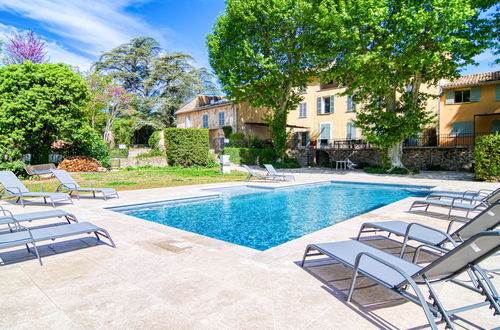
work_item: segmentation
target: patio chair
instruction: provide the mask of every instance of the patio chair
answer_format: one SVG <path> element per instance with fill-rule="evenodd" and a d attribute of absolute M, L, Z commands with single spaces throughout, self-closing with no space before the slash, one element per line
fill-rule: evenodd
<path fill-rule="evenodd" d="M 428 195 L 425 199 L 451 199 L 456 198 L 456 199 L 480 201 L 489 196 L 497 193 L 500 191 L 500 187 L 495 190 L 490 190 L 484 189 L 475 191 L 469 190 L 462 192 L 434 192 Z"/>
<path fill-rule="evenodd" d="M 417 241 L 445 251 L 450 250 L 444 247 L 447 243 L 455 247 L 472 236 L 481 232 L 495 229 L 500 223 L 500 203 L 495 203 L 470 220 L 451 233 L 451 228 L 455 221 L 463 221 L 461 220 L 452 220 L 449 225 L 447 232 L 418 223 L 409 223 L 401 221 L 395 221 L 373 222 L 363 223 L 356 238 L 358 241 L 363 233 L 372 232 L 388 232 L 389 235 L 394 234 L 398 236 L 404 237 L 400 257 L 403 257 L 405 249 L 409 240 Z"/>
<path fill-rule="evenodd" d="M 493 309 L 495 314 L 500 313 L 499 298 L 497 291 L 483 270 L 477 264 L 495 253 L 500 249 L 500 231 L 488 231 L 475 235 L 457 247 L 439 257 L 429 264 L 424 266 L 405 260 L 386 252 L 355 240 L 317 244 L 310 244 L 306 248 L 302 262 L 302 268 L 307 256 L 325 255 L 354 270 L 346 301 L 351 301 L 358 274 L 364 275 L 377 283 L 382 285 L 406 299 L 421 306 L 432 329 L 438 329 L 434 318 L 441 318 L 449 328 L 454 328 L 450 316 L 456 313 L 484 306 L 488 306 Z M 484 296 L 486 301 L 450 310 L 445 309 L 431 284 L 443 281 L 451 281 Z M 453 279 L 466 271 L 470 271 L 476 278 L 478 284 L 477 288 Z M 429 301 L 427 301 L 422 291 L 417 284 L 425 285 L 429 293 Z M 310 254 L 310 250 L 318 252 Z M 412 287 L 412 292 L 407 288 Z"/>
<path fill-rule="evenodd" d="M 28 213 L 14 214 L 8 210 L 0 206 L 0 211 L 3 215 L 0 218 L 0 224 L 7 224 L 11 223 L 13 219 L 18 222 L 23 222 L 54 218 L 59 218 L 64 217 L 68 223 L 74 222 L 78 222 L 76 216 L 63 210 L 53 210 L 33 212 Z"/>
<path fill-rule="evenodd" d="M 279 174 L 272 164 L 264 164 L 265 167 L 267 171 L 267 175 L 271 176 L 276 179 L 286 181 L 291 180 L 295 181 L 295 177 L 292 175 Z"/>
<path fill-rule="evenodd" d="M 434 206 L 448 208 L 448 218 L 452 217 L 451 216 L 452 209 L 466 210 L 466 217 L 468 218 L 470 211 L 481 211 L 491 205 L 499 201 L 500 201 L 500 190 L 498 190 L 493 193 L 487 196 L 482 197 L 480 200 L 466 200 L 460 197 L 458 198 L 449 198 L 452 200 L 431 199 L 421 200 L 417 200 L 413 202 L 409 209 L 410 212 L 415 207 L 425 207 L 424 213 L 428 211 L 429 206 Z"/>
<path fill-rule="evenodd" d="M 248 166 L 246 165 L 241 165 L 247 170 L 248 174 L 247 181 L 251 180 L 252 178 L 265 179 L 263 180 L 270 179 L 274 179 L 273 176 L 267 175 L 262 175 L 255 172 Z"/>
<path fill-rule="evenodd" d="M 107 197 L 114 196 L 119 198 L 118 194 L 116 190 L 112 188 L 102 188 L 90 187 L 88 188 L 82 187 L 71 177 L 67 171 L 59 169 L 51 170 L 54 175 L 61 183 L 56 190 L 58 192 L 62 190 L 65 190 L 72 194 L 72 192 L 76 192 L 77 199 L 81 199 L 80 198 L 79 192 L 92 192 L 94 198 L 96 197 L 95 193 L 98 192 L 103 194 L 103 199 L 107 201 Z"/>
<path fill-rule="evenodd" d="M 116 247 L 116 246 L 108 232 L 105 229 L 88 222 L 82 222 L 53 226 L 44 228 L 32 229 L 20 225 L 19 222 L 13 219 L 13 225 L 14 231 L 0 235 L 0 249 L 13 247 L 22 245 L 26 245 L 28 252 L 31 252 L 29 248 L 28 244 L 32 245 L 40 265 L 42 265 L 42 261 L 36 243 L 44 241 L 84 234 L 88 234 L 93 233 L 100 242 L 100 237 L 106 237 L 110 242 L 109 246 Z"/>
<path fill-rule="evenodd" d="M 352 162 L 348 157 L 346 161 L 347 163 L 347 168 L 351 170 L 355 170 L 358 165 L 353 162 Z"/>
<path fill-rule="evenodd" d="M 42 192 L 30 192 L 16 176 L 13 172 L 9 171 L 0 171 L 0 184 L 2 184 L 3 188 L 0 192 L 0 198 L 3 196 L 10 196 L 17 197 L 16 203 L 20 201 L 23 207 L 25 206 L 25 198 L 34 197 L 39 197 L 43 198 L 45 203 L 47 203 L 47 198 L 50 199 L 52 205 L 55 209 L 55 203 L 57 202 L 70 201 L 72 204 L 73 202 L 71 198 L 68 194 L 64 193 L 51 193 L 43 192 L 43 185 L 42 188 Z"/>

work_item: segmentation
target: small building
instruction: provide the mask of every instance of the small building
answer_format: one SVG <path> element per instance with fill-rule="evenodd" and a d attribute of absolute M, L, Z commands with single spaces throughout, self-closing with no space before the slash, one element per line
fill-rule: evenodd
<path fill-rule="evenodd" d="M 452 145 L 473 145 L 475 136 L 491 134 L 495 132 L 500 132 L 500 71 L 491 72 L 467 75 L 458 78 L 454 80 L 441 82 L 441 87 L 443 92 L 441 96 L 439 116 L 439 144 L 443 146 Z"/>

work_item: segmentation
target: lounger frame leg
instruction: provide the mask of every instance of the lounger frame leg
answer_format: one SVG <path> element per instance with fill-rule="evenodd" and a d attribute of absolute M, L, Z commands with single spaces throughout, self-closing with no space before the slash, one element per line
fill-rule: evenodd
<path fill-rule="evenodd" d="M 433 302 L 433 306 L 437 308 L 439 311 L 441 315 L 441 319 L 446 323 L 446 328 L 454 329 L 453 323 L 452 322 L 447 312 L 444 308 L 435 291 L 432 287 L 430 283 L 425 275 L 422 276 L 422 277 L 425 283 L 428 288 L 430 294 L 430 298 Z"/>

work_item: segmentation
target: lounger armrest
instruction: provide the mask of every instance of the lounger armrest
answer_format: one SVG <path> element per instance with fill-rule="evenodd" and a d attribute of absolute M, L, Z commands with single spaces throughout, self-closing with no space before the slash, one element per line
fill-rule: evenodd
<path fill-rule="evenodd" d="M 469 222 L 461 219 L 452 219 L 452 221 L 451 219 L 447 228 L 447 233 L 450 234 L 452 226 L 457 222 L 465 223 Z"/>
<path fill-rule="evenodd" d="M 425 244 L 421 244 L 416 248 L 411 262 L 417 264 L 418 260 L 418 257 L 422 249 L 427 248 L 434 250 L 442 254 L 448 252 L 448 250 L 433 245 Z"/>
<path fill-rule="evenodd" d="M 22 196 L 22 193 L 19 187 L 4 187 L 6 191 L 7 190 L 9 193 L 12 189 L 14 191 L 18 191 L 13 194 L 18 194 Z"/>
<path fill-rule="evenodd" d="M 61 186 L 69 190 L 75 190 L 79 187 L 76 184 L 72 183 L 63 183 L 59 185 L 57 189 L 58 191 Z"/>
<path fill-rule="evenodd" d="M 374 260 L 395 271 L 405 278 L 405 280 L 409 282 L 413 281 L 410 275 L 400 268 L 390 263 L 385 260 L 378 257 L 368 252 L 362 252 L 357 255 L 355 260 L 354 269 L 354 270 L 356 274 L 359 270 L 360 264 L 363 258 L 368 258 Z"/>
<path fill-rule="evenodd" d="M 16 223 L 14 224 L 19 225 L 19 223 L 14 217 L 12 212 L 3 208 L 2 209 L 4 216 L 10 218 L 12 221 L 8 223 Z"/>

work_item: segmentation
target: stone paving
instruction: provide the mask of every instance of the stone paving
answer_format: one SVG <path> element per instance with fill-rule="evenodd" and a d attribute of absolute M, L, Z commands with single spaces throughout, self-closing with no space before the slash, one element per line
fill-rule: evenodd
<path fill-rule="evenodd" d="M 88 221 L 108 229 L 117 245 L 114 249 L 98 242 L 91 236 L 39 244 L 44 263 L 43 267 L 24 249 L 0 250 L 4 264 L 0 264 L 0 329 L 85 329 L 92 328 L 121 329 L 125 328 L 166 329 L 319 329 L 428 328 L 424 314 L 418 306 L 403 300 L 388 290 L 362 277 L 358 283 L 352 303 L 344 302 L 351 271 L 328 260 L 310 261 L 305 270 L 298 265 L 307 243 L 345 240 L 354 237 L 362 222 L 370 221 L 399 220 L 418 222 L 445 229 L 448 223 L 444 209 L 434 209 L 428 214 L 406 212 L 413 198 L 405 199 L 262 252 L 110 211 L 103 207 L 212 194 L 202 189 L 246 184 L 240 182 L 120 192 L 120 199 L 104 201 L 85 198 L 60 208 L 76 214 L 80 221 Z M 423 173 L 416 177 L 406 177 L 311 169 L 294 171 L 298 183 L 331 180 L 428 185 L 438 190 L 495 189 L 498 184 L 468 181 L 469 176 L 453 173 Z M 435 285 L 444 305 L 450 308 L 481 301 L 481 297 L 451 283 Z M 458 328 L 492 328 L 500 324 L 499 317 L 494 317 L 487 307 L 459 314 L 455 321 Z M 398 249 L 399 241 L 366 235 L 370 243 L 388 249 Z M 15 213 L 49 209 L 47 206 L 31 204 L 23 208 L 4 201 L 0 204 Z M 500 257 L 494 256 L 484 262 L 484 268 L 498 268 Z M 257 185 L 282 186 L 288 183 L 252 182 Z M 499 288 L 498 275 L 492 279 Z M 39 221 L 33 226 L 54 221 Z M 436 177 L 452 179 L 439 181 Z"/>

